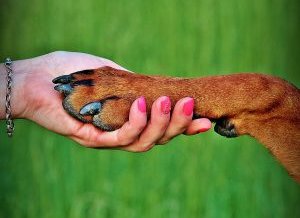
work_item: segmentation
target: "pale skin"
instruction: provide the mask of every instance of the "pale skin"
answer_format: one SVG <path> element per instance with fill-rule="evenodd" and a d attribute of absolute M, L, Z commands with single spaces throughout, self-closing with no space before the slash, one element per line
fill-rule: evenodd
<path fill-rule="evenodd" d="M 172 117 L 170 112 L 162 113 L 161 108 L 161 103 L 167 99 L 167 95 L 159 98 L 152 104 L 151 117 L 147 122 L 147 114 L 141 111 L 138 104 L 141 102 L 142 96 L 133 103 L 130 110 L 129 121 L 123 125 L 120 129 L 110 132 L 106 132 L 102 131 L 90 124 L 83 123 L 73 118 L 66 113 L 62 106 L 62 96 L 53 89 L 52 79 L 58 76 L 86 69 L 92 69 L 106 66 L 110 66 L 119 69 L 124 69 L 124 68 L 107 59 L 83 53 L 67 52 L 54 52 L 49 54 L 30 59 L 17 61 L 13 62 L 13 83 L 11 104 L 12 108 L 12 115 L 14 119 L 23 118 L 31 120 L 52 131 L 70 138 L 82 145 L 87 147 L 100 148 L 108 148 L 117 149 L 135 152 L 141 152 L 150 150 L 155 144 L 165 144 L 176 136 L 183 133 L 187 135 L 192 135 L 209 130 L 211 127 L 211 123 L 208 119 L 203 118 L 192 120 L 192 114 L 188 114 L 184 112 L 184 105 L 189 104 L 193 104 L 193 99 L 188 96 L 178 101 L 174 107 Z M 0 66 L 0 106 L 0 119 L 5 119 L 5 110 L 6 72 L 2 63 Z"/>

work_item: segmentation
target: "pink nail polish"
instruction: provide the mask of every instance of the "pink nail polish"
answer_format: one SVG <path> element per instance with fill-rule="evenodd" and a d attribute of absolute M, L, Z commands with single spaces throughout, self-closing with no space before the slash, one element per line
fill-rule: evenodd
<path fill-rule="evenodd" d="M 140 97 L 138 100 L 138 108 L 141 112 L 145 113 L 146 111 L 146 104 L 145 97 Z"/>
<path fill-rule="evenodd" d="M 194 106 L 194 99 L 191 99 L 185 103 L 183 107 L 183 111 L 186 116 L 190 116 L 193 112 Z"/>
<path fill-rule="evenodd" d="M 162 101 L 161 102 L 161 112 L 164 114 L 168 114 L 170 112 L 171 108 L 171 102 L 169 97 L 164 97 L 166 98 Z"/>

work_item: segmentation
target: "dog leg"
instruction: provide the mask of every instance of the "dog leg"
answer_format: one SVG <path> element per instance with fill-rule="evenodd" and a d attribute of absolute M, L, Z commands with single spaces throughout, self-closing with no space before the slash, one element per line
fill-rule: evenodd
<path fill-rule="evenodd" d="M 145 96 L 147 103 L 147 111 L 149 116 L 152 103 L 160 96 L 169 96 L 173 105 L 180 99 L 187 96 L 193 97 L 195 101 L 194 118 L 201 117 L 206 117 L 216 122 L 215 131 L 220 134 L 227 137 L 234 137 L 246 134 L 256 138 L 269 149 L 286 168 L 291 175 L 299 181 L 300 175 L 300 95 L 299 89 L 283 80 L 275 77 L 259 74 L 250 73 L 187 79 L 181 78 L 150 76 L 132 73 L 107 67 L 93 70 L 87 70 L 56 78 L 52 81 L 59 84 L 54 88 L 65 95 L 63 105 L 66 111 L 74 117 L 84 122 L 90 122 L 102 129 L 108 131 L 114 130 L 120 127 L 127 121 L 130 107 L 134 100 L 141 96 Z"/>

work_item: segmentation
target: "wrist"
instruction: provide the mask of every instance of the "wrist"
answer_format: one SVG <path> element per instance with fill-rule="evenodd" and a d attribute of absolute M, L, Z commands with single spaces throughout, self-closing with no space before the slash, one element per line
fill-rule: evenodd
<path fill-rule="evenodd" d="M 29 68 L 30 70 L 29 60 L 22 60 L 18 61 L 13 61 L 12 66 L 12 81 L 11 98 L 10 102 L 11 104 L 11 108 L 12 118 L 23 118 L 25 115 L 25 113 L 28 103 L 27 99 L 25 95 L 25 90 L 24 86 L 27 74 L 30 73 Z M 0 87 L 0 119 L 4 119 L 5 117 L 6 90 L 7 86 L 7 72 L 5 67 L 3 63 L 0 66 L 0 82 L 1 80 Z"/>

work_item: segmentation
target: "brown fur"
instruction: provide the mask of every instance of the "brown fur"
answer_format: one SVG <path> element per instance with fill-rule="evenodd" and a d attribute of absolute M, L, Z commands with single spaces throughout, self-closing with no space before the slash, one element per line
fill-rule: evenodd
<path fill-rule="evenodd" d="M 149 115 L 152 103 L 160 96 L 170 96 L 173 105 L 180 99 L 187 96 L 193 97 L 195 101 L 194 114 L 198 117 L 206 117 L 214 121 L 221 118 L 229 120 L 234 125 L 238 135 L 242 135 L 247 134 L 255 138 L 267 147 L 272 153 L 285 167 L 291 175 L 300 183 L 300 93 L 299 89 L 283 80 L 272 76 L 250 73 L 221 76 L 213 76 L 201 78 L 193 78 L 189 79 L 152 76 L 147 76 L 114 69 L 109 67 L 106 67 L 93 70 L 91 74 L 85 74 L 75 73 L 73 75 L 76 80 L 85 79 L 89 79 L 93 80 L 93 86 L 76 86 L 72 94 L 70 95 L 69 102 L 77 112 L 81 107 L 90 102 L 113 97 L 113 99 L 106 101 L 99 116 L 102 122 L 108 125 L 113 129 L 119 128 L 128 118 L 128 114 L 131 103 L 140 96 L 145 96 L 148 106 L 147 110 Z M 90 120 L 89 116 L 85 118 Z"/>

